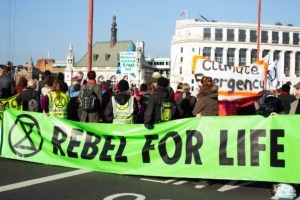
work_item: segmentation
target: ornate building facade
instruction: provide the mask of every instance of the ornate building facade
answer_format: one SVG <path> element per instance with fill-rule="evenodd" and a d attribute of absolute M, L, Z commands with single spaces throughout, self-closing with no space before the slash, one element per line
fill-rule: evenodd
<path fill-rule="evenodd" d="M 134 84 L 138 86 L 142 83 L 149 81 L 150 78 L 154 70 L 145 60 L 144 54 L 145 46 L 144 42 L 136 42 L 135 44 L 131 41 L 117 41 L 117 27 L 116 18 L 114 15 L 111 30 L 111 40 L 104 42 L 97 42 L 93 45 L 92 50 L 93 53 L 92 58 L 92 68 L 96 73 L 97 77 L 96 78 L 97 82 L 105 81 L 110 80 L 112 86 L 122 79 L 128 80 L 130 84 Z M 82 71 L 86 77 L 87 71 L 87 54 L 82 57 L 76 64 L 75 61 L 75 57 L 73 53 L 73 50 L 70 46 L 69 51 L 67 58 L 67 65 L 65 71 L 65 80 L 70 85 L 72 77 L 76 75 L 78 71 Z M 127 74 L 117 73 L 117 71 L 120 59 L 120 52 L 124 52 L 133 51 L 137 52 L 137 71 L 134 76 Z"/>

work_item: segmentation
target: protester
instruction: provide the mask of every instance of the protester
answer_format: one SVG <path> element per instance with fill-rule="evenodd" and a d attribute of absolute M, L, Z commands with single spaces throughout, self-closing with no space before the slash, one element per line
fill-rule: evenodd
<path fill-rule="evenodd" d="M 20 93 L 25 89 L 27 88 L 27 84 L 28 80 L 23 76 L 22 76 L 18 79 L 15 89 L 15 94 L 19 94 Z"/>
<path fill-rule="evenodd" d="M 44 86 L 45 88 L 45 81 L 48 76 L 51 76 L 52 80 L 53 80 L 52 74 L 49 70 L 45 70 L 44 75 L 43 77 L 42 75 L 42 80 L 39 81 L 38 87 L 38 91 L 39 95 L 42 95 L 42 91 L 41 91 Z M 51 85 L 48 86 L 52 87 L 52 83 Z M 53 83 L 53 81 L 51 82 Z"/>
<path fill-rule="evenodd" d="M 44 82 L 43 80 L 43 88 L 41 88 L 41 98 L 45 96 L 50 92 L 52 91 L 53 81 L 54 81 L 52 75 L 47 75 L 45 78 Z"/>
<path fill-rule="evenodd" d="M 15 94 L 14 81 L 9 75 L 9 72 L 7 67 L 6 66 L 2 66 L 4 67 L 0 68 L 0 98 L 7 98 L 13 96 Z"/>
<path fill-rule="evenodd" d="M 150 79 L 151 85 L 151 91 L 152 91 L 157 87 L 158 83 L 157 82 L 160 77 L 162 77 L 160 73 L 158 72 L 154 72 L 151 77 L 151 81 Z"/>
<path fill-rule="evenodd" d="M 144 114 L 144 126 L 149 129 L 153 129 L 154 128 L 154 124 L 170 120 L 174 118 L 175 110 L 172 97 L 170 95 L 168 87 L 169 85 L 169 79 L 163 77 L 159 77 L 157 81 L 157 86 L 154 90 L 152 94 L 150 96 L 146 110 Z"/>
<path fill-rule="evenodd" d="M 71 86 L 69 88 L 68 92 L 70 100 L 68 105 L 67 112 L 67 119 L 73 120 L 75 121 L 79 121 L 78 110 L 79 107 L 78 98 L 80 90 L 81 85 L 77 82 L 78 78 L 76 77 L 75 76 L 72 80 Z"/>
<path fill-rule="evenodd" d="M 37 90 L 36 89 L 36 84 L 34 80 L 32 79 L 30 79 L 27 84 L 27 88 L 25 90 L 21 91 L 19 95 L 17 96 L 16 100 L 20 106 L 21 103 L 22 105 L 22 110 L 27 111 L 33 111 L 37 112 L 41 111 L 40 104 L 39 105 L 40 99 L 40 97 Z"/>
<path fill-rule="evenodd" d="M 64 74 L 60 72 L 59 71 L 57 78 L 61 83 L 61 91 L 65 93 L 67 93 L 68 89 L 68 85 L 67 84 L 64 80 Z"/>
<path fill-rule="evenodd" d="M 197 101 L 193 110 L 193 115 L 199 118 L 202 116 L 218 116 L 218 109 L 219 111 L 218 104 L 218 86 L 214 85 L 212 82 L 212 78 L 210 77 L 204 77 L 202 83 L 202 85 L 198 94 L 197 95 Z"/>
<path fill-rule="evenodd" d="M 281 94 L 277 96 L 279 97 L 277 98 L 281 101 L 283 108 L 283 114 L 288 114 L 290 110 L 291 103 L 297 99 L 292 95 L 290 93 L 290 85 L 288 84 L 283 84 L 281 88 Z"/>
<path fill-rule="evenodd" d="M 295 96 L 296 100 L 292 102 L 291 107 L 289 113 L 290 114 L 300 114 L 300 102 L 299 104 L 300 98 L 300 82 L 298 82 L 298 83 L 294 85 L 295 91 Z"/>
<path fill-rule="evenodd" d="M 46 115 L 50 115 L 55 116 L 61 118 L 67 118 L 67 107 L 69 102 L 69 98 L 65 93 L 61 91 L 61 83 L 58 79 L 53 82 L 52 91 L 42 98 L 40 103 L 43 110 Z"/>
<path fill-rule="evenodd" d="M 196 97 L 192 96 L 190 92 L 190 87 L 188 83 L 184 83 L 183 85 L 182 83 L 182 94 L 178 96 L 178 97 L 176 100 L 176 104 L 179 116 L 177 117 L 180 118 L 192 117 L 193 115 L 192 111 L 193 111 L 196 101 L 197 101 Z"/>
<path fill-rule="evenodd" d="M 108 91 L 108 87 L 107 82 L 103 81 L 102 81 L 100 85 L 101 89 L 102 103 L 100 110 L 100 122 L 104 122 L 103 123 L 107 122 L 105 116 L 105 110 L 109 101 L 111 97 L 111 95 Z"/>
<path fill-rule="evenodd" d="M 109 122 L 121 124 L 127 124 L 136 123 L 137 121 L 138 107 L 138 103 L 136 99 L 131 95 L 130 95 L 128 82 L 126 80 L 122 80 L 118 82 L 119 92 L 114 96 L 112 96 L 105 110 L 105 117 L 107 122 Z"/>
<path fill-rule="evenodd" d="M 260 100 L 259 99 L 260 104 L 257 110 L 257 114 L 260 115 L 267 117 L 268 116 L 272 114 L 281 114 L 283 111 L 283 107 L 281 102 L 279 98 L 278 98 L 274 95 L 270 94 L 266 94 L 262 96 Z"/>
<path fill-rule="evenodd" d="M 183 91 L 182 92 L 182 87 L 183 83 L 181 82 L 179 82 L 177 86 L 176 90 L 174 94 L 174 102 L 176 102 L 177 98 L 181 95 Z"/>
<path fill-rule="evenodd" d="M 87 83 L 82 85 L 80 89 L 79 98 L 78 96 L 79 105 L 78 114 L 81 122 L 91 122 L 98 123 L 99 121 L 100 107 L 101 109 L 102 101 L 101 90 L 100 86 L 96 84 L 96 75 L 95 71 L 89 71 L 87 75 Z"/>

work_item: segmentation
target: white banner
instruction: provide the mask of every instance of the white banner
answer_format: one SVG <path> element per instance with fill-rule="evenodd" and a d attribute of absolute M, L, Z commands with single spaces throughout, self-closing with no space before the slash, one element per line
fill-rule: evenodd
<path fill-rule="evenodd" d="M 120 52 L 120 62 L 121 74 L 136 74 L 137 70 L 137 52 Z"/>
<path fill-rule="evenodd" d="M 266 77 L 267 73 L 268 65 L 265 61 L 261 60 L 254 63 L 249 66 L 229 66 L 215 62 L 202 56 L 193 56 L 192 71 L 197 84 L 201 85 L 200 81 L 203 76 L 207 76 L 212 77 L 213 83 L 219 86 L 219 100 L 226 100 L 231 101 L 256 96 L 265 89 Z"/>

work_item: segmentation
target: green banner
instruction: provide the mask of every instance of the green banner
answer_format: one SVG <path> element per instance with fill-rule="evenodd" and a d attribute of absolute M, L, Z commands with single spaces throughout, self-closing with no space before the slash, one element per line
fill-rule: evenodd
<path fill-rule="evenodd" d="M 2 99 L 4 98 L 0 98 L 0 126 L 2 123 L 3 111 L 8 108 L 13 109 L 21 110 L 22 108 L 22 106 L 17 104 L 16 97 L 19 95 L 14 95 L 16 96 L 11 96 L 13 97 Z"/>
<path fill-rule="evenodd" d="M 299 125 L 300 115 L 274 115 L 267 118 L 259 116 L 237 116 L 213 117 L 191 118 L 171 121 L 155 125 L 154 129 L 148 130 L 141 124 L 129 124 L 131 125 L 74 122 L 53 117 L 48 117 L 41 113 L 24 112 L 10 109 L 4 112 L 2 132 L 1 153 L 2 157 L 47 164 L 87 169 L 104 172 L 124 174 L 171 177 L 201 178 L 284 182 L 293 183 L 300 183 L 300 166 L 299 153 L 300 129 Z"/>

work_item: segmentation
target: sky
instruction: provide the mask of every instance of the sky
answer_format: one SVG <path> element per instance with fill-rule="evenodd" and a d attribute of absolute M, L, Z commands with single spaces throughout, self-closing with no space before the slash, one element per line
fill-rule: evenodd
<path fill-rule="evenodd" d="M 200 18 L 201 15 L 210 20 L 215 20 L 219 22 L 257 23 L 257 8 L 258 0 L 150 0 L 146 1 L 142 0 L 94 0 L 94 9 L 93 42 L 109 41 L 112 18 L 115 15 L 117 19 L 117 41 L 131 40 L 135 43 L 139 41 L 144 41 L 145 45 L 145 57 L 170 57 L 171 39 L 175 32 L 175 28 L 176 20 L 182 20 L 186 17 L 180 15 L 183 11 L 188 10 L 187 18 L 190 19 Z M 4 64 L 9 60 L 13 61 L 14 65 L 24 65 L 32 57 L 35 64 L 38 59 L 51 57 L 58 61 L 65 61 L 68 52 L 69 44 L 72 44 L 76 62 L 87 53 L 88 29 L 88 4 L 89 0 L 0 0 L 0 64 Z M 261 19 L 261 24 L 274 24 L 280 21 L 283 25 L 292 24 L 295 26 L 300 26 L 300 16 L 299 12 L 300 4 L 300 0 L 262 0 Z"/>

